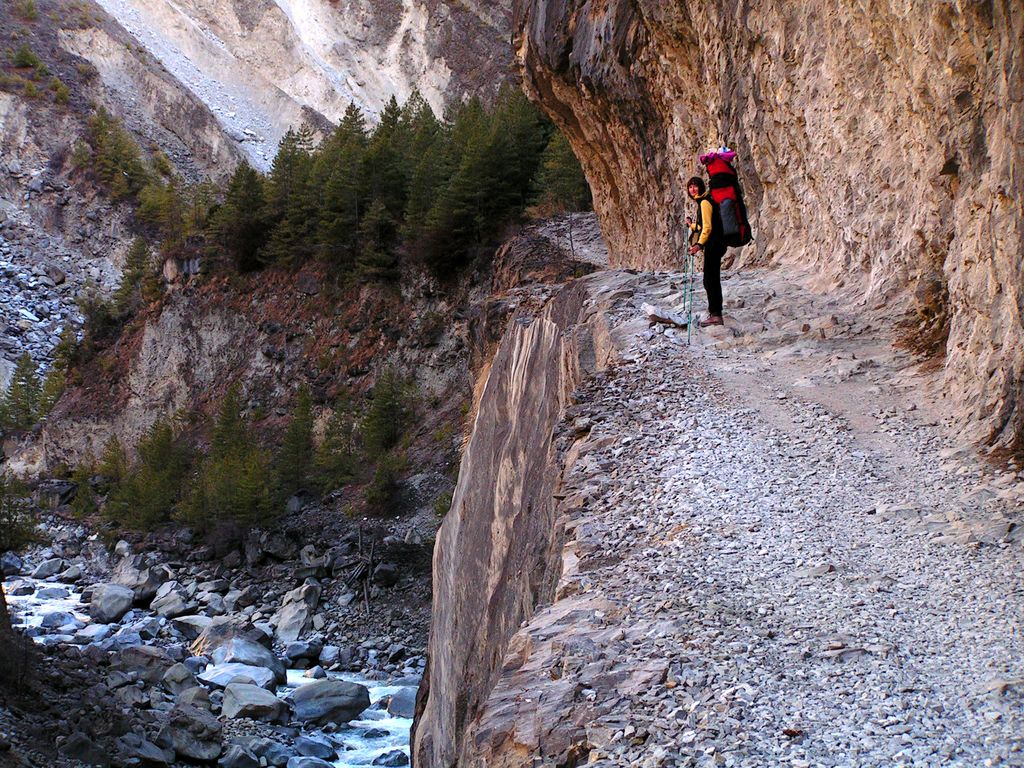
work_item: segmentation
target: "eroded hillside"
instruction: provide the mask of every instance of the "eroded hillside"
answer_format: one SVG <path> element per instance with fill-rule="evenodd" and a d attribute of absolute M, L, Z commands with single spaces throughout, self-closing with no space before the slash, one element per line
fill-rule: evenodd
<path fill-rule="evenodd" d="M 510 2 L 489 5 L 409 0 L 397 4 L 360 0 L 278 0 L 195 2 L 132 0 L 96 0 L 144 47 L 211 109 L 256 167 L 267 168 L 286 129 L 321 116 L 336 123 L 350 102 L 376 115 L 392 95 L 403 101 L 417 88 L 439 115 L 452 100 L 493 91 L 505 79 L 510 60 L 507 44 L 510 26 Z"/>

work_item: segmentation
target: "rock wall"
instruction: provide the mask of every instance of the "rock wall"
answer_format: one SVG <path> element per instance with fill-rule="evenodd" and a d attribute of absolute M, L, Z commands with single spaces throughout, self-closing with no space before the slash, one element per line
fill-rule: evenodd
<path fill-rule="evenodd" d="M 602 272 L 566 285 L 535 315 L 521 313 L 510 322 L 487 371 L 470 440 L 464 452 L 452 505 L 438 536 L 433 559 L 434 595 L 428 670 L 420 691 L 413 737 L 414 762 L 421 766 L 476 765 L 476 728 L 500 673 L 509 641 L 540 604 L 551 602 L 561 569 L 561 530 L 556 508 L 564 451 L 573 438 L 558 439 L 555 430 L 571 405 L 572 393 L 587 375 L 605 369 L 616 353 L 602 308 L 602 296 L 614 296 L 617 286 L 629 277 L 622 273 Z"/>
<path fill-rule="evenodd" d="M 819 289 L 858 285 L 866 304 L 891 306 L 893 319 L 916 310 L 920 339 L 945 350 L 948 391 L 954 400 L 953 413 L 973 438 L 1001 448 L 1024 444 L 1024 208 L 1024 2 L 1003 0 L 970 3 L 876 0 L 858 4 L 753 0 L 711 4 L 687 0 L 516 0 L 514 15 L 516 55 L 526 88 L 567 134 L 588 173 L 614 265 L 661 267 L 673 264 L 680 244 L 677 222 L 688 210 L 683 184 L 698 168 L 695 157 L 707 147 L 727 141 L 736 150 L 757 240 L 740 254 L 741 264 L 783 263 L 808 267 Z"/>

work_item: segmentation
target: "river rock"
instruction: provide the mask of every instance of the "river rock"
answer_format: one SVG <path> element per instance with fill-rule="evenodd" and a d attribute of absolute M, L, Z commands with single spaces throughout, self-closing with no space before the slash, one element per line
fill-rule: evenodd
<path fill-rule="evenodd" d="M 51 558 L 40 563 L 31 573 L 31 578 L 42 580 L 54 576 L 66 568 L 63 558 Z"/>
<path fill-rule="evenodd" d="M 201 633 L 191 647 L 192 653 L 198 656 L 211 654 L 213 650 L 235 638 L 250 640 L 268 648 L 271 646 L 271 639 L 266 633 L 259 629 L 242 617 L 234 616 L 225 616 L 212 619 L 209 624 Z"/>
<path fill-rule="evenodd" d="M 260 761 L 250 752 L 239 745 L 231 745 L 217 763 L 222 768 L 260 768 Z"/>
<path fill-rule="evenodd" d="M 90 624 L 76 632 L 72 642 L 81 645 L 86 645 L 100 642 L 107 638 L 113 631 L 109 624 Z"/>
<path fill-rule="evenodd" d="M 285 768 L 290 758 L 295 756 L 294 751 L 284 745 L 265 738 L 258 738 L 250 741 L 248 745 L 250 750 L 260 759 L 265 759 L 267 764 L 276 768 Z"/>
<path fill-rule="evenodd" d="M 183 706 L 179 704 L 171 712 L 169 720 L 160 731 L 157 738 L 157 744 L 174 750 L 178 758 L 185 758 L 201 762 L 211 762 L 218 758 L 222 750 L 222 726 L 218 719 L 209 712 L 194 706 Z"/>
<path fill-rule="evenodd" d="M 295 708 L 295 717 L 300 721 L 319 724 L 334 723 L 346 723 L 355 718 L 370 706 L 369 693 L 367 688 L 359 684 L 337 680 L 319 680 L 299 687 L 290 695 Z"/>
<path fill-rule="evenodd" d="M 60 751 L 64 755 L 85 764 L 95 766 L 110 766 L 110 760 L 106 753 L 85 734 L 79 731 L 75 731 L 70 735 L 62 746 Z"/>
<path fill-rule="evenodd" d="M 214 664 L 219 665 L 234 663 L 266 668 L 273 672 L 278 682 L 283 683 L 285 679 L 285 666 L 274 653 L 261 645 L 248 639 L 237 637 L 229 640 L 222 645 L 213 649 L 210 655 Z"/>
<path fill-rule="evenodd" d="M 174 663 L 165 650 L 154 646 L 140 646 L 125 649 L 114 655 L 111 661 L 111 669 L 127 675 L 134 674 L 140 679 L 152 685 L 161 681 Z"/>
<path fill-rule="evenodd" d="M 145 739 L 137 733 L 128 733 L 121 737 L 116 743 L 119 750 L 126 759 L 127 764 L 132 765 L 155 766 L 168 766 L 174 761 L 175 755 L 173 749 L 164 749 Z"/>
<path fill-rule="evenodd" d="M 415 707 L 417 692 L 415 688 L 408 687 L 402 688 L 391 696 L 388 704 L 387 711 L 396 717 L 407 718 L 413 718 L 415 714 Z"/>
<path fill-rule="evenodd" d="M 54 611 L 45 614 L 41 621 L 41 627 L 49 629 L 53 629 L 67 627 L 72 628 L 75 630 L 81 629 L 84 625 L 71 614 L 63 611 Z"/>
<path fill-rule="evenodd" d="M 160 615 L 171 618 L 183 615 L 194 609 L 194 605 L 190 603 L 186 590 L 176 581 L 169 581 L 161 584 L 149 608 Z"/>
<path fill-rule="evenodd" d="M 286 646 L 285 655 L 289 660 L 306 659 L 317 659 L 322 651 L 324 645 L 318 640 L 312 640 L 310 641 L 298 641 L 290 643 Z"/>
<path fill-rule="evenodd" d="M 395 750 L 379 755 L 375 758 L 371 764 L 375 766 L 404 766 L 409 765 L 409 757 L 403 752 L 399 750 Z"/>
<path fill-rule="evenodd" d="M 281 608 L 270 621 L 276 628 L 276 634 L 279 640 L 286 643 L 295 641 L 310 628 L 315 610 L 321 594 L 321 587 L 315 583 L 307 583 L 289 592 L 284 596 Z"/>
<path fill-rule="evenodd" d="M 210 624 L 212 620 L 211 618 L 200 614 L 190 614 L 173 618 L 171 621 L 172 626 L 176 629 L 188 640 L 196 640 L 200 635 Z"/>
<path fill-rule="evenodd" d="M 90 615 L 97 621 L 103 623 L 111 623 L 119 620 L 131 609 L 134 599 L 134 594 L 131 589 L 117 584 L 109 583 L 94 586 L 92 590 L 92 596 L 89 608 Z"/>
<path fill-rule="evenodd" d="M 178 695 L 189 689 L 196 687 L 198 683 L 195 676 L 185 664 L 179 662 L 171 666 L 162 677 L 162 682 L 165 688 L 174 695 Z"/>
<path fill-rule="evenodd" d="M 286 764 L 287 768 L 333 768 L 332 764 L 319 758 L 303 756 L 291 757 Z"/>
<path fill-rule="evenodd" d="M 277 678 L 273 671 L 265 667 L 260 667 L 237 663 L 228 663 L 220 665 L 213 665 L 198 676 L 199 680 L 215 688 L 224 688 L 233 682 L 253 683 L 260 687 L 272 691 L 276 686 Z"/>
<path fill-rule="evenodd" d="M 41 600 L 51 600 L 66 599 L 69 595 L 68 590 L 62 587 L 44 587 L 36 592 L 36 597 Z"/>
<path fill-rule="evenodd" d="M 9 551 L 0 556 L 0 572 L 4 577 L 14 575 L 20 575 L 24 566 L 22 559 L 14 552 Z"/>
<path fill-rule="evenodd" d="M 324 667 L 329 667 L 338 662 L 340 657 L 341 650 L 340 647 L 333 645 L 326 645 L 321 652 L 318 660 L 320 665 Z"/>
<path fill-rule="evenodd" d="M 170 569 L 164 565 L 158 565 L 150 567 L 142 567 L 142 560 L 140 556 L 134 556 L 122 560 L 115 569 L 112 582 L 127 587 L 133 591 L 136 602 L 143 605 L 154 599 L 161 586 L 173 577 Z"/>
<path fill-rule="evenodd" d="M 223 717 L 231 719 L 241 717 L 268 722 L 276 722 L 286 720 L 287 708 L 283 701 L 273 693 L 258 686 L 244 683 L 231 683 L 225 687 L 221 713 Z"/>
<path fill-rule="evenodd" d="M 325 760 L 334 760 L 337 756 L 336 750 L 329 744 L 323 741 L 304 736 L 300 736 L 294 740 L 294 747 L 300 756 L 316 757 Z"/>

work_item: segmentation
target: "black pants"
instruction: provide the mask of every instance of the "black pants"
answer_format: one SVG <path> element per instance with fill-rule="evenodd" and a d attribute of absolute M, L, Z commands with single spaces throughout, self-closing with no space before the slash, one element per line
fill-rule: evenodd
<path fill-rule="evenodd" d="M 703 283 L 707 296 L 709 315 L 722 315 L 723 307 L 723 294 L 721 282 L 721 261 L 727 249 L 724 243 L 709 243 L 704 248 L 704 260 Z"/>

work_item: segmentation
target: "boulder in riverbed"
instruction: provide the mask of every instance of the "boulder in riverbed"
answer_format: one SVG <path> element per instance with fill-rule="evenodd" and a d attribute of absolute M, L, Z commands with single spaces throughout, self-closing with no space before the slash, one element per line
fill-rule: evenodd
<path fill-rule="evenodd" d="M 231 663 L 237 663 L 266 668 L 273 672 L 278 682 L 283 683 L 285 679 L 285 666 L 274 653 L 256 642 L 238 637 L 229 640 L 223 644 L 213 649 L 210 655 L 214 664 L 219 665 Z"/>
<path fill-rule="evenodd" d="M 198 676 L 199 680 L 215 688 L 225 688 L 233 682 L 251 683 L 268 690 L 273 690 L 276 686 L 276 676 L 270 669 L 238 663 L 228 663 L 220 665 L 213 665 Z"/>
<path fill-rule="evenodd" d="M 90 616 L 100 623 L 109 624 L 119 620 L 131 609 L 134 598 L 134 594 L 131 589 L 117 584 L 108 583 L 96 585 L 92 589 L 92 595 L 89 608 Z"/>
<path fill-rule="evenodd" d="M 184 706 L 178 705 L 170 712 L 170 718 L 160 731 L 157 738 L 157 744 L 174 750 L 179 759 L 183 758 L 199 762 L 212 762 L 218 758 L 222 750 L 222 726 L 219 720 L 209 712 L 193 706 Z"/>
<path fill-rule="evenodd" d="M 387 711 L 395 717 L 406 718 L 413 718 L 415 714 L 415 705 L 417 692 L 416 688 L 408 687 L 400 689 L 391 696 L 388 704 Z"/>
<path fill-rule="evenodd" d="M 63 558 L 51 558 L 40 563 L 31 573 L 31 577 L 35 579 L 45 579 L 57 574 L 65 569 L 65 564 Z"/>
<path fill-rule="evenodd" d="M 0 574 L 4 577 L 14 575 L 20 575 L 24 565 L 22 560 L 16 553 L 9 551 L 3 553 L 0 557 Z"/>
<path fill-rule="evenodd" d="M 318 724 L 335 723 L 347 723 L 355 718 L 370 706 L 369 693 L 367 688 L 359 684 L 338 680 L 319 680 L 299 687 L 290 695 L 294 705 L 296 719 L 305 722 Z"/>
<path fill-rule="evenodd" d="M 283 701 L 269 691 L 254 685 L 239 683 L 231 683 L 226 686 L 221 711 L 222 716 L 231 719 L 242 717 L 267 722 L 276 722 L 283 721 L 287 714 L 287 708 Z"/>
<path fill-rule="evenodd" d="M 162 648 L 151 646 L 139 646 L 125 649 L 114 655 L 111 661 L 111 669 L 127 675 L 134 673 L 138 678 L 150 684 L 155 684 L 161 681 L 164 676 L 175 663 Z"/>

